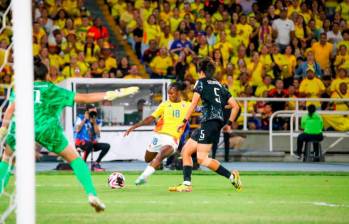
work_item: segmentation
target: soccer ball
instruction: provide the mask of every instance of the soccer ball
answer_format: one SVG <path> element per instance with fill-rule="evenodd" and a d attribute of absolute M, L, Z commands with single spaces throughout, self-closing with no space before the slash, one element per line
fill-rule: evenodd
<path fill-rule="evenodd" d="M 124 175 L 118 172 L 113 172 L 108 178 L 108 185 L 113 189 L 119 189 L 125 187 L 125 179 Z"/>

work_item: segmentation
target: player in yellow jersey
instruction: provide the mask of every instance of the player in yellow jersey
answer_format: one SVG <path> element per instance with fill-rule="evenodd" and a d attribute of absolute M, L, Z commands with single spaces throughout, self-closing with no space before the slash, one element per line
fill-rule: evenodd
<path fill-rule="evenodd" d="M 181 99 L 180 89 L 177 83 L 170 84 L 168 92 L 169 100 L 162 103 L 159 106 L 151 115 L 134 125 L 125 132 L 124 136 L 127 136 L 131 132 L 137 128 L 144 125 L 149 125 L 157 119 L 157 124 L 154 130 L 154 135 L 145 153 L 145 161 L 149 164 L 142 174 L 138 177 L 134 184 L 138 185 L 145 184 L 148 177 L 154 173 L 156 168 L 160 165 L 163 160 L 173 154 L 177 149 L 180 137 L 182 136 L 182 131 L 178 131 L 178 127 L 182 122 L 189 108 L 190 104 L 189 102 L 183 101 Z"/>

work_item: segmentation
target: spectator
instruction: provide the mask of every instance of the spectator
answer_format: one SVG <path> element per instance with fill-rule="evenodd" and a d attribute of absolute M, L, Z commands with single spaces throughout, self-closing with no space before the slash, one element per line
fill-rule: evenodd
<path fill-rule="evenodd" d="M 128 74 L 123 78 L 125 79 L 142 79 L 142 76 L 141 76 L 138 68 L 137 65 L 135 65 L 131 66 L 131 67 Z"/>
<path fill-rule="evenodd" d="M 312 50 L 314 53 L 315 59 L 319 64 L 322 70 L 327 69 L 330 67 L 330 61 L 332 58 L 333 48 L 333 44 L 329 43 L 327 40 L 327 34 L 325 33 L 321 33 L 320 37 L 320 41 L 313 44 L 312 46 Z"/>
<path fill-rule="evenodd" d="M 249 40 L 250 42 L 251 35 L 253 31 L 253 29 L 251 25 L 247 23 L 247 19 L 246 15 L 240 15 L 239 19 L 239 23 L 237 25 L 237 34 L 241 37 L 242 41 L 245 46 L 248 46 Z"/>
<path fill-rule="evenodd" d="M 52 83 L 57 84 L 64 80 L 64 78 L 59 72 L 58 68 L 54 66 L 50 66 L 49 68 L 50 80 Z"/>
<path fill-rule="evenodd" d="M 100 38 L 107 39 L 109 38 L 109 34 L 108 30 L 104 25 L 103 27 L 101 18 L 96 18 L 93 25 L 88 31 L 88 35 L 93 35 L 94 39 L 95 40 L 102 39 Z"/>
<path fill-rule="evenodd" d="M 325 87 L 323 83 L 319 78 L 315 77 L 315 72 L 313 68 L 308 68 L 307 73 L 307 77 L 301 82 L 299 90 L 300 97 L 311 98 L 320 98 L 324 91 L 325 91 Z M 318 108 L 320 108 L 320 102 L 318 101 L 315 102 L 307 101 L 307 106 L 311 105 L 312 104 L 316 106 Z"/>
<path fill-rule="evenodd" d="M 339 23 L 333 23 L 332 28 L 332 30 L 327 32 L 327 37 L 329 42 L 333 44 L 333 54 L 337 53 L 336 52 L 337 47 L 339 42 L 341 42 L 343 39 L 340 29 L 340 27 Z"/>
<path fill-rule="evenodd" d="M 334 62 L 334 66 L 335 66 L 337 70 L 341 68 L 346 69 L 344 70 L 349 70 L 349 57 L 348 50 L 346 46 L 346 45 L 343 44 L 339 46 L 339 51 L 337 51 L 337 54 Z"/>
<path fill-rule="evenodd" d="M 280 49 L 281 53 L 283 53 L 287 46 L 294 37 L 294 30 L 295 30 L 293 21 L 287 18 L 287 8 L 282 8 L 281 12 L 280 13 L 280 18 L 277 19 L 273 21 L 272 27 L 276 37 L 276 43 Z"/>
<path fill-rule="evenodd" d="M 332 94 L 331 98 L 336 99 L 338 99 L 349 98 L 348 84 L 344 82 L 343 82 L 339 84 L 339 90 L 335 90 Z M 337 111 L 348 111 L 349 109 L 349 103 L 347 102 L 334 102 L 334 109 Z"/>
<path fill-rule="evenodd" d="M 160 28 L 158 24 L 157 25 L 157 20 L 154 14 L 151 14 L 143 25 L 144 32 L 143 37 L 143 43 L 142 48 L 143 46 L 142 52 L 144 52 L 149 46 L 149 41 L 152 40 L 156 40 L 156 43 L 159 43 L 160 33 Z"/>
<path fill-rule="evenodd" d="M 187 40 L 187 36 L 185 32 L 181 32 L 180 35 L 180 39 L 173 42 L 170 48 L 171 51 L 176 50 L 181 50 L 185 48 L 188 48 L 193 49 L 192 44 L 191 42 Z"/>
<path fill-rule="evenodd" d="M 189 66 L 187 62 L 187 58 L 185 52 L 183 51 L 181 52 L 180 53 L 178 59 L 174 66 L 176 77 L 176 81 L 179 83 L 183 83 Z"/>
<path fill-rule="evenodd" d="M 93 34 L 89 33 L 90 34 L 87 34 L 86 42 L 85 42 L 83 51 L 85 56 L 86 61 L 89 63 L 91 63 L 97 61 L 97 57 L 100 52 L 100 49 L 98 45 L 94 43 L 94 38 Z"/>
<path fill-rule="evenodd" d="M 322 131 L 323 127 L 323 120 L 321 116 L 317 113 L 316 112 L 316 106 L 312 104 L 308 106 L 308 114 L 302 116 L 301 123 L 301 127 L 305 131 L 297 137 L 297 150 L 296 154 L 300 159 L 302 154 L 304 142 L 315 141 L 317 141 L 314 145 L 315 157 L 319 158 L 320 156 L 319 145 L 318 141 L 323 141 L 323 135 Z"/>
<path fill-rule="evenodd" d="M 150 67 L 152 70 L 151 78 L 164 78 L 169 74 L 169 70 L 172 66 L 173 69 L 173 63 L 172 59 L 169 55 L 167 49 L 163 47 L 163 48 L 160 49 L 159 54 L 160 55 L 156 56 L 155 57 L 150 64 Z"/>
<path fill-rule="evenodd" d="M 263 130 L 269 130 L 269 127 L 270 123 L 269 125 L 270 118 L 273 113 L 272 108 L 270 104 L 266 104 L 264 107 L 263 111 L 262 111 L 261 128 Z"/>
<path fill-rule="evenodd" d="M 143 61 L 147 70 L 147 66 L 148 68 L 151 61 L 152 61 L 154 57 L 158 54 L 159 51 L 157 41 L 153 39 L 149 41 L 149 48 L 144 52 L 143 57 Z M 146 72 L 150 73 L 149 70 Z"/>
<path fill-rule="evenodd" d="M 289 85 L 292 84 L 293 80 L 293 77 L 295 73 L 295 69 L 297 64 L 297 60 L 294 54 L 293 54 L 291 45 L 288 45 L 285 50 L 284 58 L 285 62 L 285 64 L 283 65 L 287 66 L 288 71 L 287 72 L 287 77 L 283 77 L 284 79 L 286 89 Z"/>
<path fill-rule="evenodd" d="M 295 89 L 294 85 L 290 85 L 287 90 L 288 94 L 288 98 L 290 99 L 294 99 L 297 98 L 296 91 L 296 87 Z M 292 100 L 287 102 L 287 109 L 290 110 L 295 110 L 296 108 L 296 101 L 294 100 Z"/>
<path fill-rule="evenodd" d="M 258 86 L 263 84 L 263 77 L 264 67 L 261 61 L 260 60 L 258 52 L 254 52 L 253 55 L 252 61 L 249 65 L 248 68 L 251 78 L 250 82 L 252 86 L 253 86 L 255 90 Z"/>
<path fill-rule="evenodd" d="M 268 40 L 272 39 L 272 28 L 269 24 L 269 22 L 268 17 L 263 17 L 262 23 L 259 29 L 259 44 L 261 45 L 266 44 Z"/>
<path fill-rule="evenodd" d="M 330 88 L 331 93 L 337 92 L 341 89 L 339 89 L 339 85 L 342 83 L 346 83 L 348 86 L 349 84 L 348 70 L 344 69 L 345 68 L 341 68 L 337 70 L 337 75 L 335 79 L 333 80 L 332 81 Z"/>
<path fill-rule="evenodd" d="M 76 121 L 74 131 L 75 144 L 84 151 L 83 158 L 86 162 L 89 153 L 96 151 L 101 151 L 96 161 L 92 165 L 92 169 L 95 171 L 104 171 L 104 169 L 99 165 L 104 156 L 109 152 L 110 146 L 108 143 L 103 143 L 99 142 L 101 125 L 102 124 L 102 120 L 98 118 L 97 108 L 93 105 L 86 105 L 86 109 L 84 114 L 79 114 Z"/>
<path fill-rule="evenodd" d="M 208 25 L 205 30 L 207 37 L 207 41 L 209 45 L 210 46 L 214 46 L 216 42 L 216 38 L 217 40 L 216 36 L 213 31 L 213 27 L 209 25 Z"/>
<path fill-rule="evenodd" d="M 307 75 L 307 71 L 310 67 L 311 68 L 316 71 L 315 72 L 316 75 L 319 79 L 322 75 L 322 72 L 319 64 L 315 61 L 314 54 L 312 50 L 308 50 L 306 54 L 306 61 L 301 63 L 298 67 L 295 72 L 295 78 L 305 78 Z"/>
<path fill-rule="evenodd" d="M 164 47 L 168 48 L 170 47 L 170 43 L 173 39 L 173 37 L 171 33 L 170 27 L 169 25 L 165 25 L 163 31 L 160 36 L 160 41 L 159 45 L 160 47 Z"/>
<path fill-rule="evenodd" d="M 143 26 L 143 21 L 141 19 L 137 19 L 136 22 L 136 28 L 133 30 L 134 46 L 133 45 L 136 54 L 139 60 L 140 59 L 142 58 L 142 49 L 143 33 L 144 33 Z"/>
<path fill-rule="evenodd" d="M 200 33 L 198 36 L 198 43 L 195 45 L 194 50 L 198 57 L 205 57 L 210 56 L 211 51 L 211 47 L 208 45 L 207 40 L 207 39 L 204 33 Z"/>
<path fill-rule="evenodd" d="M 284 84 L 283 80 L 279 79 L 277 79 L 275 83 L 275 88 L 271 89 L 268 93 L 268 97 L 273 98 L 288 98 L 288 94 L 287 90 L 284 89 Z M 269 104 L 271 104 L 272 110 L 274 112 L 287 109 L 286 108 L 286 102 L 282 101 L 273 101 Z M 278 129 L 278 130 L 282 129 L 287 129 L 287 124 L 283 118 L 279 117 L 278 116 L 275 120 L 273 129 Z"/>
<path fill-rule="evenodd" d="M 62 74 L 65 78 L 80 77 L 81 77 L 81 69 L 79 65 L 78 64 L 77 57 L 74 56 L 70 58 L 70 63 L 64 67 L 63 72 L 62 70 Z"/>
<path fill-rule="evenodd" d="M 232 54 L 232 52 L 233 46 L 227 41 L 226 34 L 224 31 L 222 31 L 219 36 L 219 41 L 214 45 L 214 49 L 219 49 L 222 55 L 223 61 L 225 66 L 227 64 L 231 54 Z"/>
<path fill-rule="evenodd" d="M 116 77 L 118 78 L 122 78 L 126 76 L 128 74 L 130 67 L 128 58 L 125 56 L 123 57 L 122 57 L 117 67 L 116 73 Z"/>
<path fill-rule="evenodd" d="M 271 76 L 267 75 L 265 76 L 264 76 L 263 80 L 263 84 L 258 85 L 258 86 L 255 92 L 255 96 L 258 97 L 262 97 L 263 94 L 266 90 L 267 92 L 270 91 L 272 89 L 276 88 L 274 87 L 276 86 L 272 85 L 272 80 Z"/>
<path fill-rule="evenodd" d="M 112 54 L 110 44 L 108 42 L 104 42 L 103 44 L 103 48 L 101 49 L 100 56 L 101 59 L 104 59 L 105 63 L 106 70 L 115 69 L 117 68 L 117 60 L 115 58 Z"/>

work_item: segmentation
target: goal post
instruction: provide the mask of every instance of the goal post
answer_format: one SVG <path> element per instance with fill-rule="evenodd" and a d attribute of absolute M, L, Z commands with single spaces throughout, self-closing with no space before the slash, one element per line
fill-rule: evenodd
<path fill-rule="evenodd" d="M 16 102 L 16 109 L 15 113 L 16 119 L 16 202 L 17 207 L 16 212 L 16 222 L 19 224 L 35 224 L 35 161 L 34 138 L 34 124 L 33 101 L 33 63 L 32 40 L 32 0 L 12 0 L 13 26 L 14 60 L 14 65 Z"/>

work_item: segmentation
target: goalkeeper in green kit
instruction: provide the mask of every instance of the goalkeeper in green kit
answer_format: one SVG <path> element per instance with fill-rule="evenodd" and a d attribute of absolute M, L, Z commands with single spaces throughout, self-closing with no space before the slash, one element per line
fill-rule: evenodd
<path fill-rule="evenodd" d="M 49 76 L 47 67 L 43 63 L 36 61 L 34 67 L 34 105 L 35 141 L 51 152 L 53 152 L 62 157 L 70 164 L 77 178 L 82 185 L 88 197 L 88 202 L 98 212 L 103 211 L 106 207 L 97 196 L 95 188 L 92 182 L 91 175 L 86 164 L 78 154 L 75 148 L 69 144 L 62 127 L 60 123 L 60 116 L 63 109 L 68 106 L 72 107 L 75 103 L 92 103 L 107 100 L 111 101 L 117 98 L 123 97 L 138 92 L 138 87 L 123 88 L 118 90 L 105 92 L 85 94 L 75 93 L 59 87 L 47 81 Z M 13 93 L 10 98 L 10 103 L 4 115 L 4 121 L 0 130 L 0 143 L 6 135 L 6 147 L 0 165 L 0 193 L 2 193 L 8 182 L 13 166 L 9 164 L 10 159 L 15 151 L 16 142 L 15 135 L 15 119 L 14 112 L 15 110 L 14 95 Z"/>

